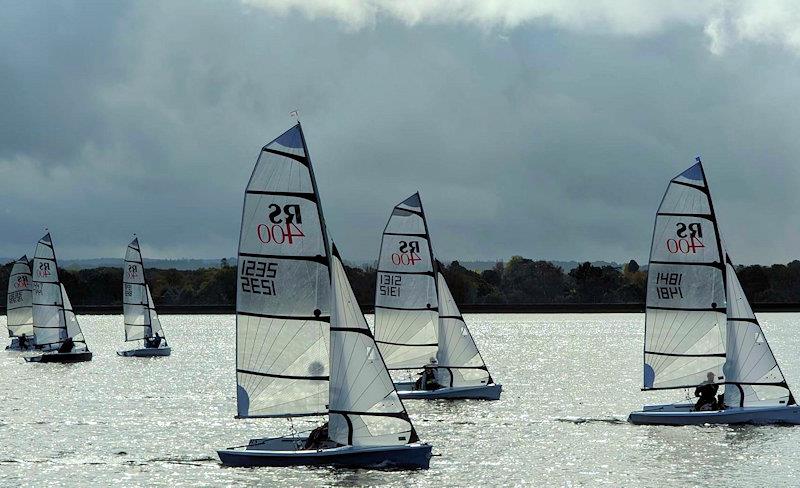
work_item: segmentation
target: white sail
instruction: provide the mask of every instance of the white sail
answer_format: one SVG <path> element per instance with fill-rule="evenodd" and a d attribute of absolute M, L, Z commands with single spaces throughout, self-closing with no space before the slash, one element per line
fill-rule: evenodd
<path fill-rule="evenodd" d="M 27 256 L 22 256 L 13 266 L 9 278 L 7 297 L 7 325 L 10 337 L 28 336 L 33 337 L 32 282 L 31 271 L 28 262 Z"/>
<path fill-rule="evenodd" d="M 157 332 L 160 337 L 164 336 L 155 308 L 150 291 L 145 278 L 143 260 L 137 237 L 127 247 L 124 263 L 123 276 L 123 304 L 125 331 L 125 341 L 132 341 L 141 340 L 154 337 Z"/>
<path fill-rule="evenodd" d="M 297 124 L 262 149 L 245 192 L 238 255 L 237 286 L 237 401 L 239 417 L 260 417 L 322 415 L 328 413 L 328 355 L 330 308 L 330 284 L 328 243 L 316 185 L 301 126 Z"/>
<path fill-rule="evenodd" d="M 475 386 L 486 385 L 492 382 L 489 372 L 465 323 L 442 274 L 438 272 L 437 279 L 439 302 L 439 325 L 436 379 L 438 383 L 444 386 L 455 387 Z"/>
<path fill-rule="evenodd" d="M 368 446 L 406 444 L 418 440 L 403 404 L 399 398 L 385 364 L 354 295 L 339 256 L 334 245 L 331 262 L 332 284 L 331 290 L 332 298 L 330 330 L 330 387 L 329 438 L 344 445 Z"/>
<path fill-rule="evenodd" d="M 725 404 L 732 406 L 749 406 L 791 404 L 795 403 L 785 379 L 746 297 L 733 267 L 728 257 L 727 276 L 728 302 L 727 307 L 727 359 L 723 369 L 726 382 L 725 395 Z"/>
<path fill-rule="evenodd" d="M 72 338 L 74 342 L 85 342 L 84 338 L 64 288 L 59 279 L 56 258 L 50 234 L 48 233 L 38 242 L 34 258 L 33 277 L 33 308 L 34 330 L 38 346 L 43 346 L 47 349 L 56 349 L 68 338 Z"/>
<path fill-rule="evenodd" d="M 383 233 L 377 275 L 375 307 L 375 338 L 390 369 L 419 368 L 427 364 L 436 357 L 438 346 L 438 303 L 432 251 L 427 224 L 418 192 L 394 207 Z"/>
<path fill-rule="evenodd" d="M 670 181 L 657 213 L 651 249 L 648 274 L 644 358 L 644 389 L 693 387 L 705 381 L 708 372 L 713 372 L 718 382 L 725 382 L 722 367 L 725 362 L 726 326 L 726 298 L 722 247 L 718 234 L 716 219 L 702 166 L 699 162 Z"/>

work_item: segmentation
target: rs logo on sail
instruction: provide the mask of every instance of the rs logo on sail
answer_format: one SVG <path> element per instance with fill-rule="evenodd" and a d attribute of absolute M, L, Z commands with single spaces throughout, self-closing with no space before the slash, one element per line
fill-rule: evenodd
<path fill-rule="evenodd" d="M 701 223 L 695 222 L 687 224 L 679 221 L 676 225 L 676 238 L 671 238 L 666 240 L 666 249 L 672 254 L 694 254 L 698 252 L 697 250 L 705 247 L 701 239 L 703 236 Z"/>
<path fill-rule="evenodd" d="M 138 266 L 134 264 L 132 264 L 128 266 L 128 277 L 132 279 L 136 278 L 138 274 Z"/>
<path fill-rule="evenodd" d="M 14 287 L 17 289 L 27 289 L 29 281 L 28 282 L 28 277 L 24 275 L 19 275 L 21 276 L 18 276 L 15 283 L 14 282 Z"/>
<path fill-rule="evenodd" d="M 302 219 L 300 205 L 294 204 L 281 205 L 275 204 L 269 204 L 268 223 L 259 223 L 256 229 L 258 239 L 265 244 L 272 243 L 280 245 L 285 244 L 293 244 L 297 238 L 304 237 L 304 234 L 301 229 L 302 223 Z"/>
<path fill-rule="evenodd" d="M 420 248 L 419 241 L 408 241 L 400 240 L 398 247 L 398 252 L 392 254 L 391 257 L 393 264 L 398 265 L 414 265 L 421 260 L 419 254 Z"/>
<path fill-rule="evenodd" d="M 51 275 L 50 264 L 49 262 L 43 262 L 41 263 L 40 263 L 37 271 L 37 275 L 40 277 L 46 277 Z"/>

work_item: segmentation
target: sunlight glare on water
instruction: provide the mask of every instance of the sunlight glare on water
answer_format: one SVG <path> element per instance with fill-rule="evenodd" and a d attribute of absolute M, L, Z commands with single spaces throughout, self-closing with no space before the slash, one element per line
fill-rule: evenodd
<path fill-rule="evenodd" d="M 785 485 L 795 484 L 800 475 L 800 464 L 795 461 L 796 446 L 800 444 L 800 427 L 645 427 L 626 424 L 626 414 L 646 403 L 685 399 L 684 390 L 656 394 L 640 392 L 643 314 L 474 314 L 465 316 L 494 378 L 504 386 L 503 396 L 499 402 L 457 401 L 405 402 L 422 440 L 435 446 L 430 471 L 396 472 L 318 468 L 225 468 L 219 464 L 215 449 L 244 444 L 249 438 L 289 433 L 288 420 L 235 420 L 234 316 L 161 315 L 174 354 L 170 357 L 145 359 L 116 357 L 122 338 L 122 316 L 79 316 L 94 358 L 93 362 L 70 365 L 25 364 L 18 354 L 0 352 L 0 483 L 4 486 L 75 486 L 121 484 L 129 486 L 203 486 L 232 485 L 309 486 L 332 485 L 502 486 L 528 483 L 537 486 L 586 486 Z M 800 314 L 760 314 L 764 330 L 791 386 L 800 387 L 800 363 L 796 327 Z M 313 421 L 295 420 L 298 431 L 315 426 Z"/>

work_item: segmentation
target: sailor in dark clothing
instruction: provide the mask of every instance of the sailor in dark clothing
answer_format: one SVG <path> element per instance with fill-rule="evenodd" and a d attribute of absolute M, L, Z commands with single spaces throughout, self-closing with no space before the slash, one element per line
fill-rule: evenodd
<path fill-rule="evenodd" d="M 74 347 L 74 343 L 72 339 L 73 338 L 68 337 L 61 345 L 58 350 L 59 353 L 67 353 L 72 351 Z"/>
<path fill-rule="evenodd" d="M 328 440 L 328 421 L 324 424 L 314 429 L 310 434 L 303 449 L 318 449 L 322 448 L 324 443 Z"/>
<path fill-rule="evenodd" d="M 716 409 L 717 403 L 716 395 L 720 385 L 714 384 L 715 376 L 714 372 L 707 372 L 707 380 L 700 385 L 696 387 L 694 395 L 699 398 L 694 408 L 695 411 L 712 410 Z"/>
<path fill-rule="evenodd" d="M 23 335 L 22 335 L 18 337 L 18 341 L 19 349 L 23 350 L 28 348 L 27 340 L 27 336 Z"/>
<path fill-rule="evenodd" d="M 431 364 L 426 365 L 416 382 L 415 381 L 414 389 L 419 390 L 429 391 L 438 389 L 442 387 L 436 380 L 435 371 L 437 366 L 435 359 L 431 359 Z"/>
<path fill-rule="evenodd" d="M 145 346 L 148 348 L 157 348 L 160 346 L 162 339 L 159 334 L 160 333 L 156 332 L 155 336 L 152 338 L 145 339 Z"/>

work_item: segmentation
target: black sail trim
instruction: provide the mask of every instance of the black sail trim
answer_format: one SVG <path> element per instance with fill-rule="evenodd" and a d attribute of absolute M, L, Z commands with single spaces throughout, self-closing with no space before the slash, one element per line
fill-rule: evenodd
<path fill-rule="evenodd" d="M 723 313 L 727 312 L 725 307 L 720 307 L 712 308 L 714 307 L 702 308 L 680 307 L 671 307 L 655 306 L 647 305 L 646 309 L 664 310 L 679 311 L 706 311 Z"/>
<path fill-rule="evenodd" d="M 282 260 L 309 261 L 316 262 L 325 266 L 328 266 L 327 258 L 321 255 L 311 256 L 295 256 L 275 255 L 256 253 L 241 253 L 240 251 L 239 256 L 244 257 L 258 258 L 269 259 Z"/>
<path fill-rule="evenodd" d="M 384 232 L 383 235 L 400 236 L 402 236 L 415 237 L 428 239 L 428 235 L 423 233 L 409 233 L 389 232 Z"/>
<path fill-rule="evenodd" d="M 663 261 L 650 261 L 649 264 L 666 265 L 689 266 L 705 266 L 712 267 L 716 268 L 720 270 L 724 270 L 725 264 L 718 262 L 685 262 Z"/>
<path fill-rule="evenodd" d="M 645 354 L 665 356 L 676 357 L 726 357 L 726 353 L 697 354 L 668 353 L 662 352 L 649 351 L 645 350 Z"/>
<path fill-rule="evenodd" d="M 392 307 L 387 306 L 375 305 L 375 308 L 386 309 L 390 310 L 411 311 L 433 311 L 438 312 L 438 307 L 429 307 L 431 308 L 426 307 L 414 308 Z"/>
<path fill-rule="evenodd" d="M 271 314 L 263 314 L 251 312 L 237 311 L 236 313 L 240 315 L 250 316 L 254 317 L 284 320 L 309 321 L 330 322 L 330 316 L 312 316 L 314 315 L 306 316 L 275 315 Z"/>
<path fill-rule="evenodd" d="M 328 381 L 330 376 L 309 376 L 289 375 L 285 375 L 261 372 L 237 368 L 237 373 L 249 374 L 252 375 L 285 379 L 303 380 L 314 381 Z"/>
<path fill-rule="evenodd" d="M 376 343 L 384 344 L 401 346 L 416 347 L 425 347 L 438 346 L 438 343 L 424 344 L 416 344 L 400 343 L 383 341 L 379 340 L 375 340 Z M 412 368 L 400 368 L 403 369 L 414 369 Z"/>
<path fill-rule="evenodd" d="M 330 332 L 351 332 L 363 334 L 370 338 L 373 338 L 371 331 L 369 329 L 365 329 L 352 327 L 330 327 Z"/>
<path fill-rule="evenodd" d="M 313 202 L 317 203 L 316 195 L 312 192 L 288 192 L 272 191 L 250 190 L 246 190 L 246 194 L 264 195 L 273 196 L 281 196 L 302 198 Z"/>
<path fill-rule="evenodd" d="M 434 277 L 434 271 L 395 271 L 381 270 L 377 270 L 378 273 L 392 274 L 411 275 L 422 275 Z"/>
<path fill-rule="evenodd" d="M 463 322 L 465 322 L 465 321 L 461 315 L 440 315 L 439 318 L 444 319 L 452 319 L 459 320 Z"/>
<path fill-rule="evenodd" d="M 657 212 L 656 216 L 668 216 L 687 217 L 691 217 L 702 218 L 711 221 L 715 220 L 713 214 L 703 213 L 691 213 L 669 212 Z"/>
<path fill-rule="evenodd" d="M 307 167 L 309 166 L 309 161 L 307 157 L 293 154 L 286 152 L 266 147 L 262 149 L 265 153 L 266 152 L 278 155 L 292 159 L 297 161 Z"/>
<path fill-rule="evenodd" d="M 693 188 L 706 194 L 706 195 L 710 195 L 709 194 L 707 187 L 679 181 L 675 181 L 674 179 L 670 181 L 672 183 Z M 704 182 L 705 180 L 705 175 L 703 175 L 704 177 Z"/>

